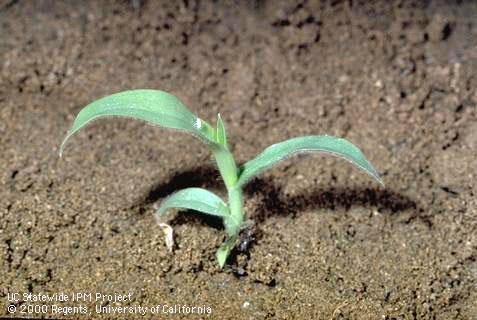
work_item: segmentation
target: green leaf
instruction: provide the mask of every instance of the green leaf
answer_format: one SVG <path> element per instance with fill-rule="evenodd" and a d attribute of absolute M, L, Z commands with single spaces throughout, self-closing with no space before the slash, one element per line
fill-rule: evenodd
<path fill-rule="evenodd" d="M 237 237 L 235 236 L 231 236 L 233 237 L 228 237 L 225 242 L 221 244 L 216 253 L 216 257 L 218 261 L 220 268 L 222 269 L 235 244 Z"/>
<path fill-rule="evenodd" d="M 68 139 L 80 129 L 92 121 L 102 117 L 119 116 L 129 117 L 147 122 L 156 125 L 185 131 L 192 134 L 207 143 L 213 142 L 214 138 L 214 131 L 212 127 L 204 121 L 197 117 L 174 96 L 166 92 L 158 90 L 144 89 L 125 91 L 104 97 L 89 104 L 80 111 L 66 137 L 60 147 L 60 157 Z"/>
<path fill-rule="evenodd" d="M 216 142 L 221 145 L 227 148 L 227 142 L 225 128 L 219 112 L 219 114 L 217 116 L 216 138 Z"/>
<path fill-rule="evenodd" d="M 162 216 L 168 208 L 181 208 L 194 210 L 211 215 L 221 217 L 225 217 L 229 215 L 229 209 L 223 200 L 210 191 L 200 188 L 185 188 L 187 189 L 180 190 L 174 193 L 164 200 L 156 212 L 157 216 Z"/>
<path fill-rule="evenodd" d="M 347 140 L 331 136 L 323 135 L 325 136 L 308 136 L 295 138 L 278 143 L 268 147 L 255 158 L 247 162 L 240 167 L 238 185 L 242 186 L 253 177 L 259 174 L 266 169 L 274 165 L 280 161 L 297 153 L 319 151 L 331 154 L 345 159 L 364 171 L 375 179 L 381 184 L 384 185 L 379 175 L 358 148 Z"/>

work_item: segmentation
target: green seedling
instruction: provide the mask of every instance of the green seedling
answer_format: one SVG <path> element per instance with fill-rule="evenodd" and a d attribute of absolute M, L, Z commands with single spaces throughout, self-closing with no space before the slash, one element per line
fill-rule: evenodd
<path fill-rule="evenodd" d="M 173 208 L 191 209 L 206 214 L 218 217 L 222 219 L 227 237 L 225 241 L 218 249 L 216 256 L 221 269 L 224 265 L 226 260 L 237 241 L 241 229 L 246 225 L 243 206 L 243 188 L 248 181 L 276 163 L 297 153 L 318 151 L 330 154 L 346 159 L 382 184 L 381 178 L 359 149 L 347 140 L 327 135 L 298 137 L 275 144 L 268 147 L 253 159 L 240 166 L 237 165 L 227 144 L 227 137 L 224 125 L 219 113 L 215 127 L 196 116 L 174 96 L 163 91 L 146 89 L 126 91 L 111 95 L 92 102 L 80 111 L 60 148 L 60 157 L 68 139 L 80 129 L 95 119 L 112 116 L 122 116 L 142 120 L 155 125 L 181 130 L 196 136 L 206 145 L 213 155 L 226 188 L 228 196 L 227 203 L 211 192 L 201 188 L 188 188 L 175 192 L 163 201 L 155 214 L 160 219 L 168 209 Z M 168 247 L 172 248 L 172 229 L 166 224 L 160 223 L 165 232 Z"/>

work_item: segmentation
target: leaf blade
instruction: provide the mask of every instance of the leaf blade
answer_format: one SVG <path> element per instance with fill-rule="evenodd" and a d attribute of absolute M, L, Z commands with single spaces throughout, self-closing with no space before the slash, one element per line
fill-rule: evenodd
<path fill-rule="evenodd" d="M 140 89 L 119 92 L 96 100 L 84 107 L 78 114 L 60 147 L 60 157 L 62 154 L 65 146 L 70 137 L 74 135 L 77 131 L 98 118 L 112 116 L 123 116 L 145 121 L 152 124 L 168 128 L 183 130 L 196 136 L 207 143 L 211 141 L 211 133 L 214 130 L 204 121 L 195 116 L 178 98 L 164 91 L 148 89 Z"/>
<path fill-rule="evenodd" d="M 222 199 L 210 191 L 200 188 L 185 188 L 174 193 L 164 200 L 156 211 L 156 215 L 160 217 L 165 213 L 167 209 L 174 208 L 190 209 L 211 215 L 221 217 L 225 217 L 229 215 L 228 207 Z"/>
<path fill-rule="evenodd" d="M 224 124 L 220 115 L 220 112 L 217 116 L 216 133 L 216 142 L 221 145 L 225 147 L 223 148 L 227 148 L 227 142 L 226 133 L 225 129 Z"/>
<path fill-rule="evenodd" d="M 221 270 L 224 266 L 226 261 L 234 247 L 236 242 L 237 238 L 236 236 L 229 236 L 220 246 L 217 250 L 216 253 L 216 257 L 219 264 Z"/>
<path fill-rule="evenodd" d="M 258 175 L 263 171 L 281 161 L 297 153 L 315 151 L 319 151 L 334 155 L 346 159 L 375 179 L 382 185 L 384 184 L 378 173 L 368 161 L 363 154 L 360 149 L 350 142 L 344 139 L 331 136 L 324 135 L 322 136 L 307 136 L 290 139 L 273 145 L 268 147 L 253 159 L 247 162 L 240 167 L 238 185 L 242 186 L 254 176 Z"/>

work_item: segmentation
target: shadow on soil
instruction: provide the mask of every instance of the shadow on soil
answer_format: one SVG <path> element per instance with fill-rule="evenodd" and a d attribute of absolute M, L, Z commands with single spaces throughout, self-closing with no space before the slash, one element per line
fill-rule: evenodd
<path fill-rule="evenodd" d="M 248 216 L 257 222 L 262 222 L 274 215 L 279 215 L 295 217 L 303 210 L 314 208 L 327 208 L 333 210 L 340 208 L 348 209 L 356 205 L 367 207 L 375 207 L 381 214 L 397 215 L 410 209 L 415 213 L 414 218 L 421 211 L 414 200 L 406 196 L 387 189 L 373 189 L 369 188 L 361 189 L 333 188 L 316 188 L 297 195 L 287 197 L 283 193 L 281 187 L 267 179 L 256 178 L 245 187 L 244 192 L 246 196 L 258 196 L 261 200 L 258 208 Z M 153 186 L 146 195 L 142 196 L 130 209 L 138 209 L 141 214 L 154 203 L 180 189 L 191 187 L 200 187 L 215 191 L 224 187 L 215 167 L 209 166 L 203 166 L 189 169 L 174 175 L 167 181 Z M 189 209 L 186 213 L 177 215 L 171 223 L 176 224 L 182 224 L 191 222 L 205 224 L 215 228 L 222 228 L 221 220 L 212 216 L 200 214 Z"/>

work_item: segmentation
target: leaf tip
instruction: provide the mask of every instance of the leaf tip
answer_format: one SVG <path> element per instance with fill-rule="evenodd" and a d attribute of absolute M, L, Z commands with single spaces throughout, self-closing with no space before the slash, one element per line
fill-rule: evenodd
<path fill-rule="evenodd" d="M 58 153 L 60 158 L 64 157 L 63 156 L 64 147 L 66 142 L 66 140 L 64 140 L 60 146 L 59 151 Z"/>
<path fill-rule="evenodd" d="M 380 176 L 378 175 L 376 178 L 376 179 L 383 188 L 384 188 L 386 187 L 384 182 Z"/>
<path fill-rule="evenodd" d="M 379 174 L 373 167 L 370 163 L 369 165 L 370 169 L 366 169 L 365 171 L 373 178 L 383 187 L 385 188 L 385 184 L 382 178 Z"/>
<path fill-rule="evenodd" d="M 228 256 L 228 251 L 221 248 L 219 248 L 216 254 L 216 255 L 220 269 L 223 269 L 224 266 L 227 258 Z"/>

